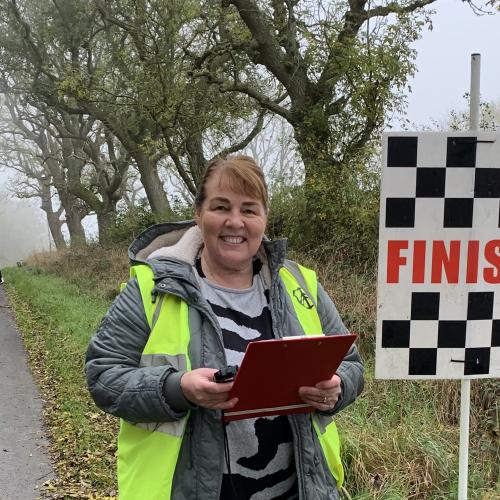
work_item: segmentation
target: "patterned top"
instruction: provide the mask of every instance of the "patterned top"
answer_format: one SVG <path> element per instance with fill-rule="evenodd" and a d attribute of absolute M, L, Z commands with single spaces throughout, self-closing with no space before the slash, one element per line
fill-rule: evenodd
<path fill-rule="evenodd" d="M 228 474 L 227 464 L 225 464 L 220 500 L 293 500 L 298 498 L 297 478 L 293 452 L 293 436 L 287 416 L 277 416 L 254 418 L 229 422 L 226 427 L 228 442 L 231 475 Z M 240 365 L 248 342 L 273 338 L 271 318 L 269 307 L 269 291 L 265 287 L 260 271 L 262 266 L 259 261 L 254 261 L 254 277 L 252 286 L 247 289 L 230 289 L 219 286 L 209 281 L 202 271 L 200 258 L 196 260 L 196 267 L 202 293 L 209 303 L 221 326 L 226 356 L 228 365 Z"/>

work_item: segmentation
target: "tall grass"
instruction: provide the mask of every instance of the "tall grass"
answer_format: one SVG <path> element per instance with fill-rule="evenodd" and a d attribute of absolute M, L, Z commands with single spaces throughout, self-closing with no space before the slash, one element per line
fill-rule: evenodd
<path fill-rule="evenodd" d="M 318 270 L 320 280 L 335 302 L 347 326 L 359 335 L 359 345 L 366 364 L 366 389 L 359 399 L 338 416 L 347 475 L 346 487 L 351 497 L 357 499 L 452 499 L 457 497 L 459 384 L 455 381 L 380 381 L 373 378 L 376 301 L 376 269 L 355 270 L 342 265 L 342 255 L 322 253 L 295 257 L 302 263 Z M 33 359 L 46 368 L 40 384 L 50 386 L 55 403 L 49 411 L 49 426 L 54 429 L 56 454 L 65 464 L 66 477 L 53 487 L 72 489 L 80 480 L 80 496 L 92 491 L 110 493 L 114 490 L 113 460 L 115 423 L 92 406 L 86 392 L 82 361 L 87 341 L 109 303 L 129 273 L 125 247 L 106 248 L 94 247 L 54 254 L 36 255 L 30 262 L 31 267 L 6 272 L 11 297 Z M 500 385 L 495 379 L 472 382 L 472 398 L 469 481 L 469 499 L 500 499 L 499 469 L 500 455 L 498 407 L 500 399 Z M 74 443 L 64 449 L 56 439 L 64 421 L 66 441 Z"/>
<path fill-rule="evenodd" d="M 31 267 L 35 268 L 62 278 L 66 281 L 75 285 L 81 290 L 87 291 L 110 302 L 118 293 L 120 284 L 128 279 L 129 267 L 126 247 L 122 245 L 108 246 L 93 245 L 88 247 L 78 247 L 57 252 L 40 253 L 32 255 L 28 261 Z"/>

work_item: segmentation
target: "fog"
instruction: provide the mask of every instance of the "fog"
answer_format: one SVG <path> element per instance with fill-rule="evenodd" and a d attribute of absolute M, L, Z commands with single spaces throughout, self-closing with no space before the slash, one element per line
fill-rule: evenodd
<path fill-rule="evenodd" d="M 4 191 L 0 191 L 0 267 L 15 265 L 17 261 L 25 259 L 35 252 L 49 249 L 48 231 L 46 220 L 43 213 L 38 206 L 34 203 L 23 200 L 14 200 Z"/>

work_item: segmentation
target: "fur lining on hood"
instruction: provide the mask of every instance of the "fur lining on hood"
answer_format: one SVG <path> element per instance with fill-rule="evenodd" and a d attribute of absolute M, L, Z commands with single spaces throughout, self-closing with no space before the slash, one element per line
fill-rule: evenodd
<path fill-rule="evenodd" d="M 172 257 L 187 262 L 192 265 L 194 264 L 195 260 L 198 255 L 203 243 L 201 232 L 197 226 L 193 226 L 186 230 L 177 242 L 169 246 L 164 246 L 152 252 L 148 255 L 148 259 L 164 257 Z"/>

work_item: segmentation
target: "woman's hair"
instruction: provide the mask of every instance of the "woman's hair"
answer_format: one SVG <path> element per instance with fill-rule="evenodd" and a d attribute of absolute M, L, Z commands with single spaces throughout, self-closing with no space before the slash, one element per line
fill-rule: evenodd
<path fill-rule="evenodd" d="M 262 203 L 266 211 L 268 210 L 268 190 L 263 171 L 257 164 L 253 158 L 243 155 L 227 155 L 229 156 L 214 159 L 209 162 L 206 169 L 195 198 L 195 206 L 196 210 L 200 210 L 202 205 L 206 198 L 206 182 L 215 174 L 219 175 L 219 183 L 229 190 L 257 199 Z"/>

